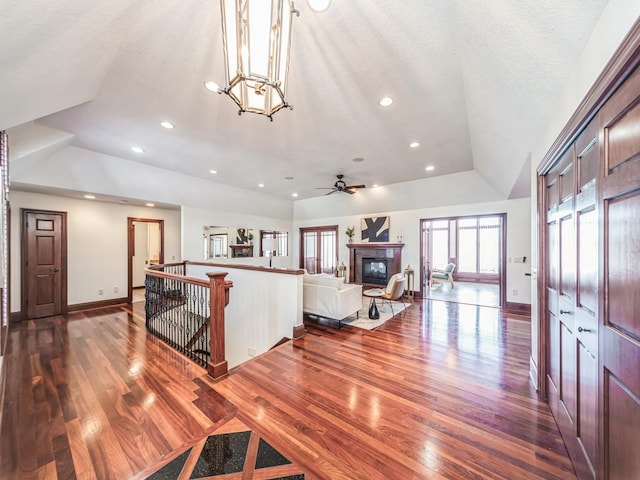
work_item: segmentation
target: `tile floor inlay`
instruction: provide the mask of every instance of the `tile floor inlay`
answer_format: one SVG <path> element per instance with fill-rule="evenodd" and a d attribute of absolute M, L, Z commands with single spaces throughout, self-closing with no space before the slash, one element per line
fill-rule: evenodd
<path fill-rule="evenodd" d="M 172 461 L 148 477 L 147 476 L 147 480 L 172 480 L 177 479 L 181 471 L 191 452 L 192 448 L 190 448 Z"/>
<path fill-rule="evenodd" d="M 201 452 L 195 467 L 190 477 L 191 479 L 233 473 L 242 472 L 244 465 L 251 432 L 241 432 L 209 436 Z"/>
<path fill-rule="evenodd" d="M 257 469 L 272 467 L 290 464 L 290 461 L 268 443 L 261 438 L 259 444 L 255 467 Z"/>
<path fill-rule="evenodd" d="M 241 430 L 210 435 L 196 444 L 167 464 L 146 478 L 146 480 L 173 480 L 179 477 L 193 479 L 212 478 L 242 473 L 247 465 L 254 465 L 254 471 L 261 470 L 260 478 L 272 480 L 304 480 L 305 476 L 292 462 L 254 432 Z M 252 443 L 253 458 L 247 458 L 248 452 Z"/>

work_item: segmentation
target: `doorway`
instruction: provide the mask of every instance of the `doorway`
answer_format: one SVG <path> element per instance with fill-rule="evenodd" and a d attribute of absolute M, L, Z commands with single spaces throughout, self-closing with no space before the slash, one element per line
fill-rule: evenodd
<path fill-rule="evenodd" d="M 426 219 L 421 220 L 421 293 L 423 298 L 496 307 L 504 306 L 506 302 L 506 275 L 505 271 L 506 233 L 506 214 L 485 215 Z M 454 264 L 453 277 L 455 282 L 451 283 L 445 281 L 431 282 L 431 273 L 435 270 L 443 270 L 449 264 Z"/>
<path fill-rule="evenodd" d="M 145 273 L 145 269 L 151 265 L 164 263 L 164 221 L 155 219 L 136 218 L 128 217 L 128 302 L 144 300 Z"/>
<path fill-rule="evenodd" d="M 338 257 L 338 247 L 337 243 L 338 229 L 338 225 L 331 226 L 300 228 L 300 268 L 306 269 L 309 274 L 325 273 L 332 274 L 336 273 Z"/>
<path fill-rule="evenodd" d="M 46 211 L 40 210 L 22 209 L 21 254 L 21 320 L 46 317 L 66 313 L 68 308 L 67 301 L 67 231 L 66 212 Z"/>

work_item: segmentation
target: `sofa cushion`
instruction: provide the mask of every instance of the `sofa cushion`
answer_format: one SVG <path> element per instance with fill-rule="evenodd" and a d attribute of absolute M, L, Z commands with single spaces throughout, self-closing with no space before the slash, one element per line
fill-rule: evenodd
<path fill-rule="evenodd" d="M 303 275 L 303 283 L 331 287 L 340 290 L 344 284 L 344 277 L 336 277 L 331 275 L 325 274 L 320 274 L 316 275 Z"/>

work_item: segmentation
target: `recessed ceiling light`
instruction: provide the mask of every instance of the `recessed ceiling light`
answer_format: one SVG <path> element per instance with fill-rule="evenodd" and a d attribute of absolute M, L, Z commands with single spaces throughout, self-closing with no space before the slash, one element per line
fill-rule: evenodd
<path fill-rule="evenodd" d="M 83 198 L 89 199 L 93 199 L 97 198 L 93 195 L 87 194 L 83 196 L 85 197 Z"/>
<path fill-rule="evenodd" d="M 409 147 L 412 148 L 416 148 L 420 146 L 420 143 L 418 142 L 413 142 L 409 144 Z"/>
<path fill-rule="evenodd" d="M 433 171 L 435 167 L 433 166 L 427 166 L 426 169 L 426 171 Z"/>
<path fill-rule="evenodd" d="M 373 188 L 377 188 L 380 186 L 377 184 L 373 184 L 372 186 Z"/>
<path fill-rule="evenodd" d="M 263 188 L 264 186 L 265 185 L 261 183 L 257 185 L 259 186 L 257 187 Z"/>
<path fill-rule="evenodd" d="M 130 147 L 133 152 L 138 153 L 140 154 L 145 152 L 146 151 L 142 148 L 137 146 Z"/>
<path fill-rule="evenodd" d="M 153 207 L 156 205 L 153 203 L 149 203 L 151 202 L 145 204 L 147 205 L 145 206 L 149 207 Z"/>
<path fill-rule="evenodd" d="M 393 99 L 390 97 L 382 97 L 384 98 L 380 99 L 379 104 L 380 106 L 385 107 L 389 106 L 393 103 Z"/>
<path fill-rule="evenodd" d="M 326 10 L 329 6 L 331 2 L 331 0 L 308 0 L 308 4 L 311 9 L 316 12 L 322 12 Z"/>
<path fill-rule="evenodd" d="M 352 161 L 356 163 L 359 163 L 364 161 L 364 158 L 360 157 L 356 157 L 355 159 L 354 157 Z"/>
<path fill-rule="evenodd" d="M 220 93 L 220 87 L 216 82 L 210 81 L 208 81 L 204 83 L 205 88 L 210 91 L 216 93 Z"/>
<path fill-rule="evenodd" d="M 292 197 L 296 197 L 299 195 L 296 193 L 292 193 Z"/>
<path fill-rule="evenodd" d="M 212 169 L 208 171 L 210 172 L 209 173 L 213 174 L 217 174 L 217 171 Z"/>
<path fill-rule="evenodd" d="M 166 121 L 163 121 L 159 124 L 163 127 L 167 129 L 173 129 L 175 125 L 170 122 Z"/>

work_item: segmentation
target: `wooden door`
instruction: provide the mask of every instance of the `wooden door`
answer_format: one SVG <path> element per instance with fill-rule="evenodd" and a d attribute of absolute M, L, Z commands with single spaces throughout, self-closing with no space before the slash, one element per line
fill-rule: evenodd
<path fill-rule="evenodd" d="M 549 357 L 547 377 L 547 389 L 550 405 L 557 422 L 579 478 L 595 478 L 597 466 L 597 398 L 598 394 L 597 357 L 598 348 L 597 323 L 598 299 L 597 295 L 598 219 L 596 207 L 596 179 L 598 160 L 596 141 L 597 123 L 592 123 L 564 153 L 546 180 L 547 212 L 547 243 L 549 247 L 547 271 L 547 309 Z"/>
<path fill-rule="evenodd" d="M 603 178 L 599 185 L 603 214 L 602 237 L 603 248 L 600 290 L 604 298 L 600 305 L 600 386 L 603 401 L 600 407 L 601 429 L 601 477 L 610 480 L 640 478 L 640 456 L 637 449 L 640 444 L 640 69 L 636 71 L 607 102 L 599 112 L 601 128 L 600 148 L 603 165 Z"/>
<path fill-rule="evenodd" d="M 337 270 L 338 260 L 338 248 L 337 244 L 338 226 L 326 226 L 324 227 L 312 227 L 300 229 L 300 268 L 306 269 L 308 273 L 312 274 L 323 273 L 335 274 Z"/>
<path fill-rule="evenodd" d="M 23 260 L 22 265 L 23 278 L 22 299 L 22 318 L 40 318 L 65 313 L 67 308 L 66 289 L 66 213 L 45 211 L 23 210 L 22 249 Z"/>

